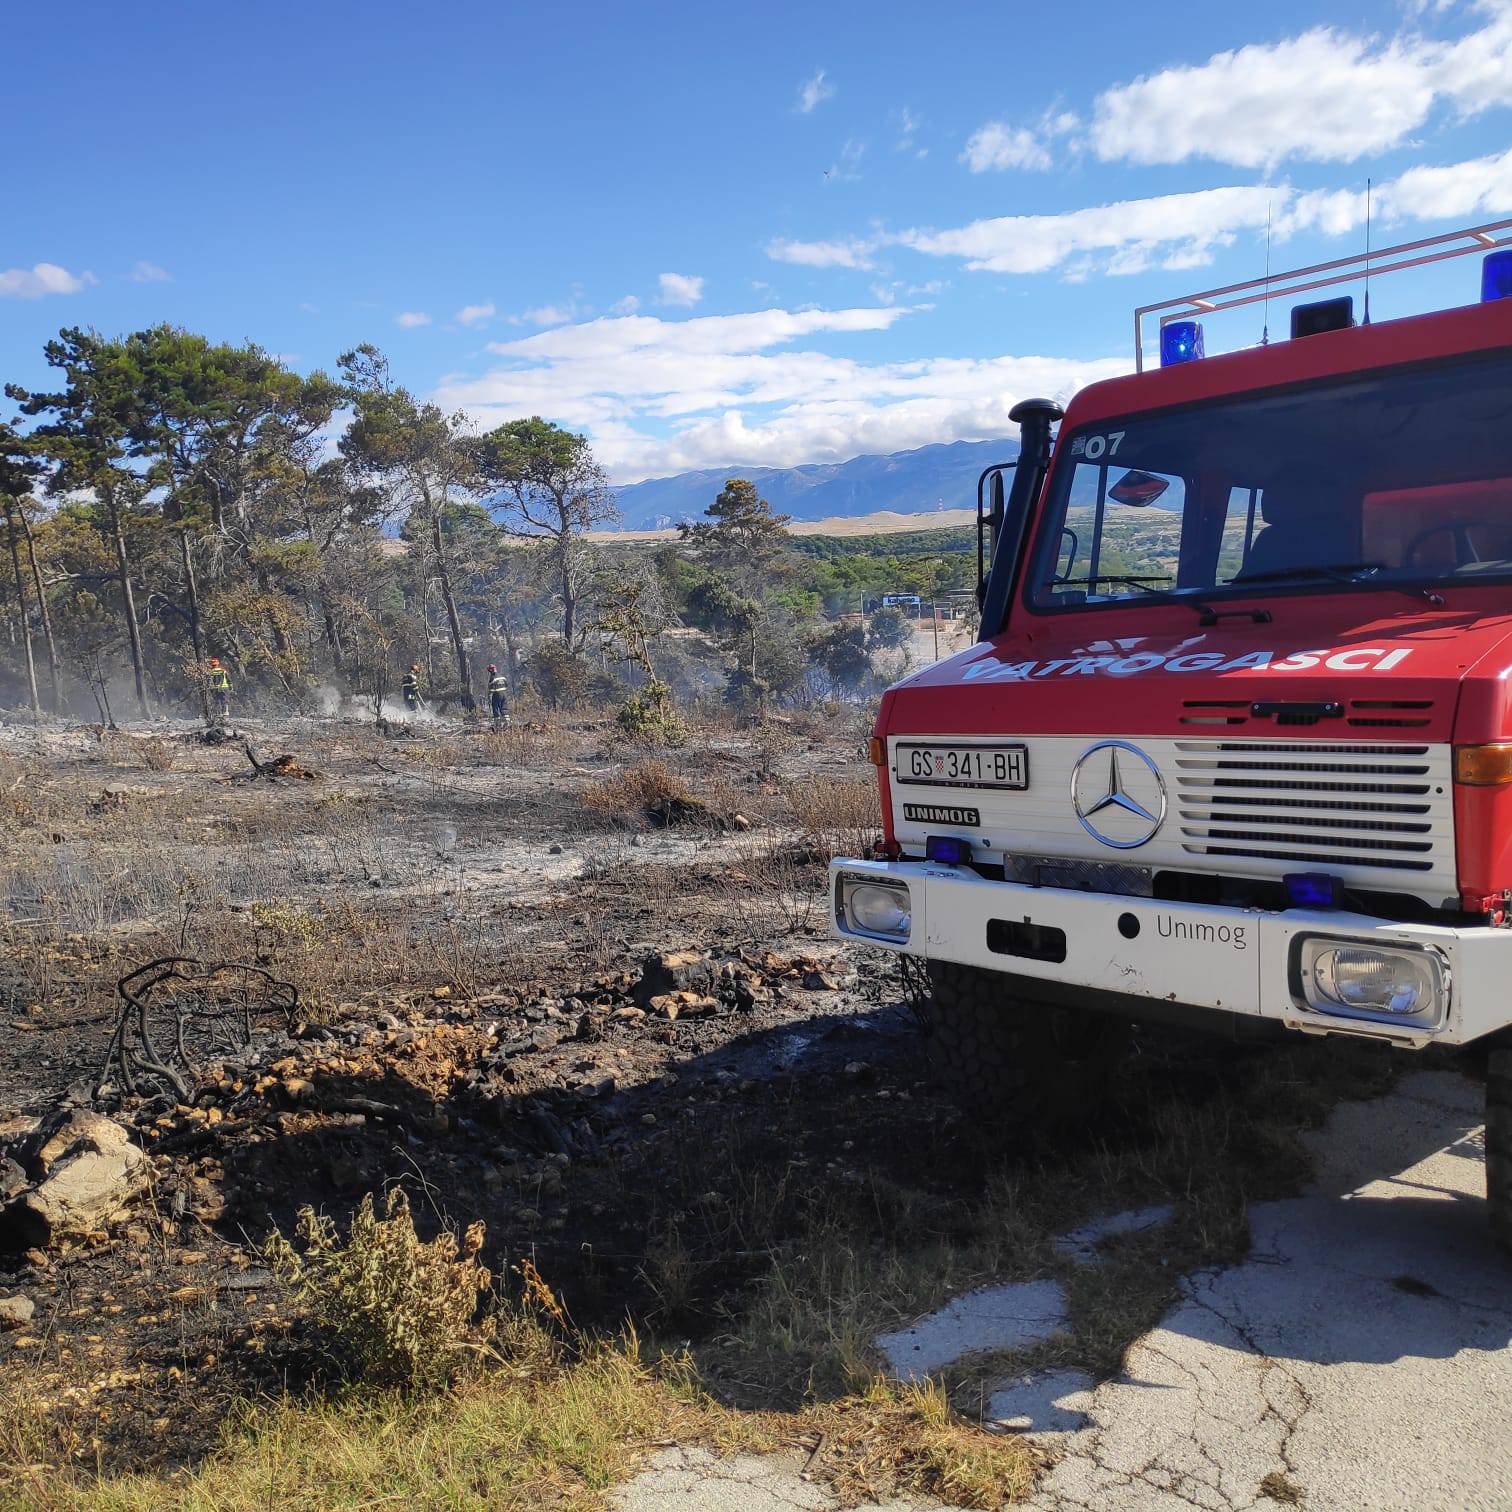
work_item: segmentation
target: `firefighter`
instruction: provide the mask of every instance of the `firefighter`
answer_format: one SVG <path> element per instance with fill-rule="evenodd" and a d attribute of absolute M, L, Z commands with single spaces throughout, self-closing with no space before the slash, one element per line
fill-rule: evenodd
<path fill-rule="evenodd" d="M 491 663 L 488 667 L 488 687 L 491 703 L 491 715 L 495 725 L 509 725 L 508 701 L 508 683 L 506 677 Z"/>
<path fill-rule="evenodd" d="M 410 713 L 418 712 L 422 701 L 420 685 L 420 666 L 418 662 L 413 664 L 402 680 L 402 696 L 406 711 Z"/>
<path fill-rule="evenodd" d="M 229 719 L 229 702 L 230 684 L 229 675 L 216 656 L 209 659 L 208 670 L 208 687 L 215 700 L 220 721 L 224 724 Z"/>

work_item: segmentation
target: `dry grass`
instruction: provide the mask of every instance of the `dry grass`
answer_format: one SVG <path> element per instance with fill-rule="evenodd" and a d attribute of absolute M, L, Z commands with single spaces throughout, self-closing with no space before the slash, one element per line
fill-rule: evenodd
<path fill-rule="evenodd" d="M 230 1408 L 218 1448 L 188 1472 L 107 1477 L 92 1471 L 90 1438 L 19 1387 L 0 1402 L 0 1502 L 27 1512 L 262 1512 L 268 1508 L 348 1509 L 387 1505 L 421 1509 L 603 1508 L 609 1491 L 632 1475 L 652 1448 L 665 1443 L 708 1446 L 718 1453 L 809 1449 L 814 1471 L 848 1502 L 908 1494 L 934 1495 L 962 1507 L 996 1509 L 1021 1499 L 1031 1486 L 1040 1456 L 1020 1439 L 991 1437 L 956 1415 L 938 1385 L 903 1386 L 875 1379 L 854 1395 L 792 1416 L 731 1411 L 708 1396 L 684 1354 L 647 1360 L 634 1336 L 566 1345 L 539 1323 L 516 1313 L 500 1335 L 511 1366 L 473 1376 L 448 1393 L 417 1394 L 360 1390 Z"/>
<path fill-rule="evenodd" d="M 174 746 L 168 741 L 156 736 L 136 737 L 124 737 L 131 751 L 146 770 L 154 772 L 164 772 L 172 769 L 176 764 L 176 752 Z"/>
<path fill-rule="evenodd" d="M 635 764 L 587 786 L 580 795 L 584 807 L 600 820 L 620 827 L 639 828 L 649 823 L 658 827 L 706 825 L 716 828 L 723 820 L 706 801 L 695 794 L 685 781 L 664 760 L 652 759 Z"/>
<path fill-rule="evenodd" d="M 835 855 L 868 856 L 881 833 L 878 789 L 874 769 L 866 767 L 784 783 L 784 792 L 792 817 L 814 849 L 820 851 L 826 861 Z"/>
<path fill-rule="evenodd" d="M 537 1325 L 520 1323 L 511 1342 L 512 1370 L 478 1377 L 452 1392 L 436 1395 L 365 1393 L 235 1408 L 228 1417 L 221 1446 L 192 1471 L 179 1477 L 145 1474 L 103 1479 L 78 1466 L 88 1444 L 63 1442 L 48 1430 L 49 1419 L 18 1390 L 0 1422 L 0 1500 L 32 1512 L 264 1512 L 270 1508 L 362 1508 L 384 1505 L 417 1509 L 601 1507 L 605 1491 L 631 1474 L 650 1446 L 669 1437 L 724 1449 L 769 1448 L 776 1440 L 765 1420 L 726 1414 L 701 1393 L 684 1359 L 646 1362 L 633 1339 L 566 1350 Z"/>
<path fill-rule="evenodd" d="M 941 1386 L 932 1381 L 905 1386 L 878 1377 L 863 1392 L 805 1413 L 806 1421 L 822 1435 L 815 1465 L 847 1503 L 888 1500 L 900 1494 L 932 1496 L 952 1507 L 999 1510 L 1022 1500 L 1030 1491 L 1043 1456 L 1023 1438 L 985 1434 L 979 1425 L 957 1416 Z"/>

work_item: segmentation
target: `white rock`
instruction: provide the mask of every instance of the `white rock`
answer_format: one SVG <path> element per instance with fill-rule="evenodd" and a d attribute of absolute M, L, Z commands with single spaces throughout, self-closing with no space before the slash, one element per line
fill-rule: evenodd
<path fill-rule="evenodd" d="M 0 1330 L 18 1328 L 30 1323 L 35 1314 L 35 1304 L 26 1296 L 19 1294 L 0 1299 Z"/>

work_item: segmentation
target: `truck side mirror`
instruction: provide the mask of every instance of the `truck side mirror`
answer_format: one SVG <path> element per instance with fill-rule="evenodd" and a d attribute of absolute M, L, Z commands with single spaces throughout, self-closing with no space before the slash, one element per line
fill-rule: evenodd
<path fill-rule="evenodd" d="M 1005 516 L 1005 492 L 1004 475 L 1007 470 L 1015 467 L 1016 463 L 1010 462 L 989 467 L 979 477 L 977 495 L 977 533 L 978 579 L 976 592 L 979 609 L 983 603 L 988 575 Z M 988 485 L 984 508 L 984 484 Z"/>
<path fill-rule="evenodd" d="M 1079 539 L 1075 530 L 1068 526 L 1064 526 L 1061 531 L 1058 558 L 1064 555 L 1065 567 L 1054 574 L 1052 581 L 1057 585 L 1064 584 L 1071 576 L 1079 546 Z"/>

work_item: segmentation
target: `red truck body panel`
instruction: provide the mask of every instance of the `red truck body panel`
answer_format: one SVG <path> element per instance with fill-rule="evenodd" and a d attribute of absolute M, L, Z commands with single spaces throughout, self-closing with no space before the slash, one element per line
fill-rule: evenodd
<path fill-rule="evenodd" d="M 1473 744 L 1512 740 L 1507 680 L 1512 674 L 1512 585 L 1445 582 L 1439 607 L 1410 586 L 1224 595 L 1224 612 L 1251 606 L 1271 611 L 1271 624 L 1230 617 L 1204 629 L 1191 605 L 1136 600 L 1084 610 L 1036 611 L 1028 606 L 1016 584 L 1004 632 L 903 680 L 883 699 L 877 734 L 1058 734 L 1302 740 Z M 1103 382 L 1084 389 L 1072 400 L 1061 430 L 1239 395 L 1512 347 L 1512 298 L 1490 303 L 1319 335 Z M 1460 891 L 1467 909 L 1512 886 L 1512 787 L 1458 788 L 1455 795 Z M 1253 702 L 1279 700 L 1345 704 L 1344 716 L 1282 729 L 1251 712 Z M 885 768 L 880 777 L 888 843 L 894 843 Z M 1044 523 L 1037 500 L 1026 560 Z M 1051 463 L 1047 491 L 1063 458 L 1059 446 Z"/>

